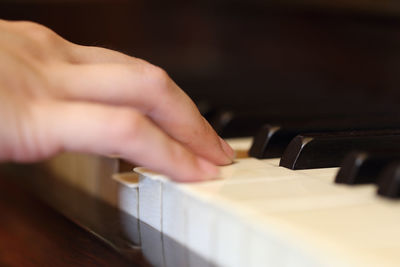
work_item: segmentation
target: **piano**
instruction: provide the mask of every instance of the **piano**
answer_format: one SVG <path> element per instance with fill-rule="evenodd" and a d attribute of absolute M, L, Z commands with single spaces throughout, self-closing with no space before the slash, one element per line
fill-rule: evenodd
<path fill-rule="evenodd" d="M 34 168 L 49 174 L 41 179 L 21 180 L 54 207 L 128 257 L 133 249 L 141 250 L 152 266 L 396 266 L 400 265 L 398 224 L 400 217 L 399 186 L 400 150 L 399 81 L 400 73 L 399 4 L 394 1 L 377 2 L 369 1 L 288 1 L 277 3 L 230 1 L 161 4 L 157 1 L 122 3 L 111 10 L 125 13 L 120 19 L 112 12 L 108 13 L 110 3 L 99 3 L 91 23 L 100 23 L 114 44 L 123 44 L 122 49 L 164 67 L 193 98 L 204 115 L 214 127 L 236 149 L 238 157 L 234 164 L 221 168 L 220 179 L 201 183 L 183 184 L 175 183 L 161 175 L 125 162 L 119 159 L 69 153 L 61 155 Z M 81 212 L 102 222 L 105 208 L 84 204 L 91 201 L 77 196 L 74 202 L 66 202 L 61 191 L 65 192 L 70 187 L 123 213 L 109 212 L 105 221 L 114 221 L 111 227 L 105 223 L 99 226 L 75 214 Z M 111 33 L 112 26 L 100 18 L 109 14 L 125 32 L 124 24 L 135 25 L 135 37 L 116 37 Z M 59 21 L 44 16 L 40 19 L 74 41 L 92 35 L 81 27 L 77 35 L 67 31 Z M 35 12 L 20 14 L 15 4 L 8 4 L 6 17 L 35 19 Z M 81 21 L 92 6 L 87 4 L 77 12 Z M 50 4 L 49 9 L 61 12 L 62 4 Z M 68 10 L 75 10 L 80 5 L 68 3 Z M 30 5 L 27 10 L 42 10 L 40 6 Z"/>

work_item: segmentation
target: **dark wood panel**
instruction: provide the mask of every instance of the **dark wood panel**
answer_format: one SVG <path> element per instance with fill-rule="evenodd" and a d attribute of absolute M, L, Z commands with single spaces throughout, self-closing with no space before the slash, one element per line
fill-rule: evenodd
<path fill-rule="evenodd" d="M 161 2 L 152 1 L 107 2 L 96 3 L 82 2 L 36 3 L 25 4 L 0 3 L 0 17 L 11 19 L 27 19 L 37 21 L 49 26 L 68 39 L 81 44 L 99 45 L 117 49 L 148 60 L 165 68 L 184 90 L 196 99 L 204 99 L 219 107 L 251 109 L 260 110 L 272 115 L 290 114 L 294 111 L 312 114 L 337 112 L 350 113 L 391 111 L 397 109 L 400 80 L 400 21 L 397 15 L 379 12 L 364 12 L 361 1 L 356 4 L 361 8 L 336 8 L 332 5 L 319 5 L 314 1 L 304 1 L 301 7 L 288 0 L 285 4 L 262 3 L 266 1 L 184 1 Z M 382 5 L 393 11 L 395 2 L 386 2 Z M 367 1 L 365 7 L 372 5 Z"/>
<path fill-rule="evenodd" d="M 40 201 L 32 195 L 9 181 L 0 172 L 0 266 L 47 266 L 133 266 L 119 254 L 108 247 L 84 230 L 71 222 Z"/>
<path fill-rule="evenodd" d="M 50 27 L 68 39 L 81 44 L 103 46 L 119 50 L 147 60 L 166 69 L 172 78 L 198 103 L 203 103 L 219 114 L 233 113 L 234 121 L 239 121 L 240 129 L 245 129 L 240 135 L 254 134 L 255 129 L 261 127 L 261 123 L 275 123 L 287 118 L 302 117 L 326 117 L 339 115 L 344 118 L 349 115 L 368 116 L 379 114 L 391 114 L 397 112 L 400 101 L 400 31 L 399 3 L 393 1 L 376 2 L 370 0 L 336 1 L 329 4 L 326 0 L 282 1 L 208 1 L 185 1 L 134 0 L 130 1 L 103 1 L 97 2 L 75 1 L 16 3 L 0 2 L 0 17 L 10 19 L 25 19 L 37 21 Z M 242 122 L 253 127 L 246 129 Z"/>

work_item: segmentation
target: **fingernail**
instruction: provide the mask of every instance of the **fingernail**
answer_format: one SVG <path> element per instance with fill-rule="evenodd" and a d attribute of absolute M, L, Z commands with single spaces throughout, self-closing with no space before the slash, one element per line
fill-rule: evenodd
<path fill-rule="evenodd" d="M 218 167 L 203 159 L 199 158 L 198 161 L 198 165 L 205 175 L 204 179 L 211 179 L 216 178 L 219 174 L 219 169 Z"/>
<path fill-rule="evenodd" d="M 221 138 L 219 138 L 220 140 L 221 145 L 225 153 L 228 157 L 229 159 L 233 160 L 235 157 L 235 152 L 228 143 Z"/>

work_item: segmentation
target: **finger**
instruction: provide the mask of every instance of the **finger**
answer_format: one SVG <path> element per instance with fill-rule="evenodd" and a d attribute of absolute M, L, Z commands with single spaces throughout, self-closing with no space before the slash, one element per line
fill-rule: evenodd
<path fill-rule="evenodd" d="M 100 47 L 90 46 L 86 46 L 78 45 L 74 44 L 70 50 L 70 54 L 76 63 L 83 64 L 90 64 L 109 63 L 113 63 L 132 64 L 134 59 L 138 59 L 124 54 L 120 52 Z"/>
<path fill-rule="evenodd" d="M 72 102 L 62 102 L 55 105 L 50 105 L 39 107 L 38 122 L 43 133 L 42 139 L 49 140 L 53 137 L 55 147 L 62 150 L 107 155 L 118 155 L 123 158 L 151 169 L 168 175 L 175 180 L 184 181 L 191 181 L 215 178 L 218 172 L 217 167 L 191 153 L 180 144 L 166 135 L 144 116 L 130 108 L 105 106 L 97 104 Z"/>
<path fill-rule="evenodd" d="M 58 74 L 54 75 L 58 79 L 54 82 L 63 85 L 62 91 L 66 93 L 63 97 L 75 100 L 94 101 L 117 105 L 125 105 L 134 107 L 149 117 L 170 136 L 186 146 L 195 153 L 217 164 L 231 164 L 234 152 L 215 132 L 205 119 L 201 115 L 192 101 L 168 76 L 164 71 L 149 64 L 97 64 L 91 65 L 66 66 L 60 69 Z"/>

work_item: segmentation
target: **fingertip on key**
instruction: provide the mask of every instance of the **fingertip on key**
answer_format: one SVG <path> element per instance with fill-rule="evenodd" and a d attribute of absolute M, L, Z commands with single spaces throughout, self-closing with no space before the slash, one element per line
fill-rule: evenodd
<path fill-rule="evenodd" d="M 236 153 L 232 148 L 226 141 L 221 138 L 219 138 L 220 140 L 221 146 L 224 152 L 230 161 L 228 164 L 231 164 L 235 158 L 236 154 Z"/>
<path fill-rule="evenodd" d="M 214 179 L 218 177 L 220 172 L 219 167 L 218 167 L 211 163 L 201 158 L 199 158 L 198 161 L 198 165 L 200 169 L 202 172 L 201 178 L 205 180 L 207 180 Z"/>

